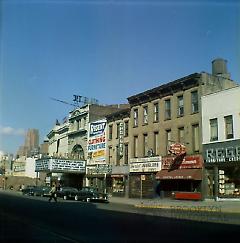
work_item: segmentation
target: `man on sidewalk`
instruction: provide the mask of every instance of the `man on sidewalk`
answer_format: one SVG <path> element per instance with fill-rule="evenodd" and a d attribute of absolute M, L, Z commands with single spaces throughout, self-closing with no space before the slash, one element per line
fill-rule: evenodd
<path fill-rule="evenodd" d="M 50 191 L 50 197 L 48 201 L 51 202 L 52 198 L 56 201 L 54 202 L 57 202 L 57 193 L 56 195 L 57 188 L 55 184 L 54 183 Z"/>

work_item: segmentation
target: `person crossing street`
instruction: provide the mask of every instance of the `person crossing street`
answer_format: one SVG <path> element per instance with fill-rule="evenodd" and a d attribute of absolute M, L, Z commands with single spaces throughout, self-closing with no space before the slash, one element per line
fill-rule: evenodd
<path fill-rule="evenodd" d="M 56 195 L 57 188 L 55 184 L 54 183 L 50 191 L 50 197 L 48 201 L 51 202 L 52 199 L 54 199 L 56 203 L 57 201 L 57 193 Z"/>

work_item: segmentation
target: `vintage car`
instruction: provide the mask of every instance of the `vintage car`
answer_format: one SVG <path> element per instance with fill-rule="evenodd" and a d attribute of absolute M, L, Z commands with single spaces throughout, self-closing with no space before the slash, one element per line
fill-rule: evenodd
<path fill-rule="evenodd" d="M 104 202 L 108 203 L 108 195 L 106 193 L 102 193 L 98 192 L 96 188 L 90 187 L 83 187 L 75 196 L 75 200 L 90 202 L 90 201 L 94 202 L 92 201 L 100 202 Z"/>
<path fill-rule="evenodd" d="M 71 199 L 74 200 L 76 195 L 77 195 L 79 191 L 78 190 L 77 188 L 71 187 L 61 187 L 59 191 L 58 189 L 57 193 L 56 191 L 57 197 L 63 198 L 65 200 Z"/>
<path fill-rule="evenodd" d="M 22 189 L 22 193 L 23 195 L 36 196 L 42 196 L 42 197 L 46 196 L 50 196 L 50 195 L 49 191 L 50 193 L 51 188 L 47 186 L 27 186 L 26 188 Z"/>

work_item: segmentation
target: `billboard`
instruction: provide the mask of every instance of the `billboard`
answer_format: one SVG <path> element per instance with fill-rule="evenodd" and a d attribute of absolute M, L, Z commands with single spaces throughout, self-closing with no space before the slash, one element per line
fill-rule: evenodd
<path fill-rule="evenodd" d="M 89 123 L 88 143 L 87 144 L 88 160 L 88 164 L 104 164 L 106 163 L 105 159 L 106 153 L 106 128 L 107 122 L 104 118 L 103 120 L 99 120 L 94 122 Z"/>

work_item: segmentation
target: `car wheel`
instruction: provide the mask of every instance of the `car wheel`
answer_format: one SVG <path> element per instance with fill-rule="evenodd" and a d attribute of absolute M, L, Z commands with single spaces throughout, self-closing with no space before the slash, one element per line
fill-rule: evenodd
<path fill-rule="evenodd" d="M 64 200 L 67 200 L 67 196 L 65 194 L 63 197 Z"/>
<path fill-rule="evenodd" d="M 78 202 L 78 196 L 76 194 L 74 198 L 76 202 L 77 200 Z"/>

